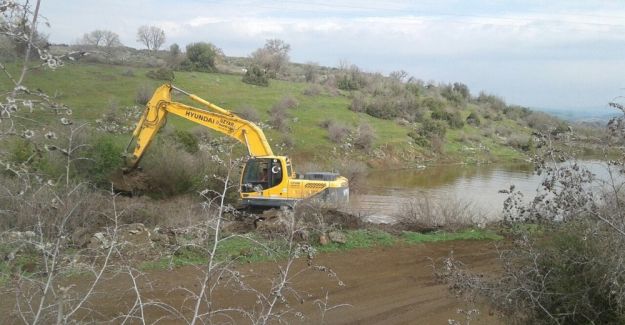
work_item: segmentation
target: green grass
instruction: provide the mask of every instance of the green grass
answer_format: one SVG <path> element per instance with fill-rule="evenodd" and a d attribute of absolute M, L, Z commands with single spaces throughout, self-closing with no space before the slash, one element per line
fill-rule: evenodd
<path fill-rule="evenodd" d="M 439 232 L 425 233 L 425 234 L 413 232 L 403 232 L 400 238 L 407 244 L 413 244 L 444 241 L 461 240 L 502 240 L 504 237 L 492 231 L 475 229 L 468 229 L 458 232 L 445 232 L 443 231 Z"/>
<path fill-rule="evenodd" d="M 284 258 L 287 252 L 285 247 L 283 247 L 281 242 L 265 240 L 259 237 L 252 235 L 251 237 L 239 236 L 230 237 L 220 242 L 217 249 L 215 260 L 219 262 L 228 261 L 235 261 L 241 263 L 247 263 L 264 261 L 272 259 L 277 259 Z M 141 264 L 141 269 L 160 269 L 169 267 L 171 265 L 177 267 L 188 265 L 197 265 L 206 263 L 208 254 L 206 250 L 190 247 L 183 247 L 176 252 L 171 258 L 162 258 L 156 261 L 149 261 Z"/>
<path fill-rule="evenodd" d="M 270 87 L 260 87 L 243 83 L 240 75 L 176 71 L 175 76 L 175 85 L 222 107 L 234 111 L 246 107 L 254 108 L 265 122 L 269 117 L 268 111 L 285 96 L 294 97 L 299 103 L 299 107 L 287 110 L 292 117 L 290 134 L 283 134 L 271 129 L 264 130 L 273 147 L 287 137 L 293 141 L 295 147 L 287 152 L 275 152 L 292 156 L 295 164 L 304 160 L 335 167 L 336 160 L 346 158 L 346 153 L 341 150 L 333 150 L 338 146 L 329 140 L 327 131 L 318 125 L 327 118 L 354 128 L 361 123 L 369 123 L 376 132 L 375 148 L 383 148 L 389 158 L 417 152 L 428 155 L 428 148 L 412 147 L 408 134 L 411 127 L 399 125 L 393 121 L 379 119 L 349 110 L 351 100 L 344 91 L 335 96 L 324 92 L 316 96 L 307 96 L 302 93 L 312 84 L 274 80 L 270 80 Z M 72 118 L 92 123 L 116 105 L 119 109 L 134 105 L 137 92 L 140 88 L 155 89 L 164 82 L 147 78 L 146 73 L 152 69 L 100 64 L 74 63 L 69 62 L 58 70 L 35 70 L 27 74 L 26 85 L 33 89 L 38 88 L 49 94 L 56 94 L 56 100 L 72 108 L 74 114 Z M 460 131 L 476 135 L 490 149 L 490 155 L 502 160 L 514 159 L 522 155 L 518 152 L 480 135 L 479 128 L 466 126 Z M 449 130 L 444 152 L 452 159 L 463 160 L 467 154 L 462 151 L 463 144 L 457 138 L 458 130 Z M 167 124 L 176 128 L 189 129 L 198 125 L 176 116 L 171 116 Z M 347 154 L 352 160 L 371 160 L 370 154 L 356 150 Z M 512 121 L 501 121 L 513 129 L 518 130 L 519 126 Z M 127 140 L 128 135 L 119 135 L 115 137 L 120 144 Z M 0 87 L 9 88 L 6 78 L 0 78 Z M 173 99 L 187 103 L 191 103 L 180 94 Z M 43 121 L 58 118 L 51 115 L 42 118 Z M 17 72 L 16 66 L 9 66 L 9 71 Z M 132 74 L 127 74 L 127 70 L 132 70 Z M 470 112 L 467 108 L 463 116 Z M 42 116 L 40 111 L 35 118 Z"/>
<path fill-rule="evenodd" d="M 400 235 L 394 235 L 381 230 L 361 229 L 345 231 L 347 240 L 346 244 L 332 243 L 323 246 L 318 244 L 314 245 L 315 249 L 321 253 L 345 251 L 356 249 L 366 249 L 378 247 L 391 247 L 397 245 L 411 245 L 432 242 L 440 242 L 458 240 L 500 240 L 504 238 L 491 230 L 469 229 L 457 232 L 436 232 L 423 234 L 414 232 L 404 232 Z M 240 263 L 249 263 L 285 259 L 288 253 L 285 242 L 265 240 L 257 236 L 249 238 L 236 236 L 224 241 L 219 245 L 215 261 L 234 261 Z M 141 269 L 163 269 L 171 265 L 175 267 L 190 265 L 198 265 L 206 263 L 206 253 L 198 249 L 182 248 L 171 258 L 163 258 L 156 261 L 145 262 L 141 264 Z"/>
<path fill-rule="evenodd" d="M 359 249 L 363 248 L 382 247 L 387 247 L 395 245 L 397 242 L 398 238 L 386 232 L 379 230 L 370 230 L 360 229 L 358 230 L 351 230 L 346 232 L 347 243 L 343 244 L 335 243 L 330 243 L 324 246 L 316 246 L 317 250 L 321 252 L 332 252 L 342 250 Z"/>
<path fill-rule="evenodd" d="M 290 122 L 291 132 L 288 136 L 294 140 L 294 153 L 311 154 L 319 160 L 330 159 L 327 155 L 335 145 L 329 141 L 326 130 L 319 126 L 320 122 L 329 118 L 349 126 L 354 127 L 363 122 L 371 124 L 377 133 L 377 145 L 383 144 L 404 147 L 408 140 L 407 134 L 408 130 L 391 121 L 377 119 L 362 113 L 356 113 L 349 110 L 350 99 L 345 96 L 331 96 L 323 93 L 315 97 L 303 95 L 303 91 L 311 84 L 271 80 L 270 87 L 259 87 L 241 82 L 241 76 L 212 73 L 188 72 L 176 72 L 175 85 L 199 96 L 224 108 L 235 111 L 244 107 L 250 107 L 256 110 L 264 121 L 269 118 L 268 111 L 284 97 L 290 96 L 297 99 L 299 106 L 288 111 L 292 118 L 298 120 Z M 57 94 L 58 101 L 69 106 L 73 111 L 73 118 L 92 122 L 108 111 L 111 106 L 124 107 L 135 105 L 136 91 L 141 88 L 155 89 L 164 82 L 150 79 L 144 75 L 151 69 L 95 64 L 69 64 L 55 71 L 45 70 L 37 70 L 27 75 L 26 84 L 31 88 L 38 88 L 50 94 Z M 170 116 L 168 123 L 177 128 L 189 129 L 197 125 L 176 116 Z M 265 130 L 271 144 L 279 143 L 285 135 L 273 130 Z M 173 99 L 187 103 L 192 103 L 182 96 L 178 95 Z M 5 80 L 0 78 L 0 87 L 9 87 Z M 131 76 L 124 75 L 129 69 L 135 73 Z"/>

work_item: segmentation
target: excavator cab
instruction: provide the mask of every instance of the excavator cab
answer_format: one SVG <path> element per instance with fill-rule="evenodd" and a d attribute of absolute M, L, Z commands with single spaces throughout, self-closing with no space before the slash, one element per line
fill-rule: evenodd
<path fill-rule="evenodd" d="M 247 162 L 243 172 L 242 182 L 242 186 L 241 190 L 243 193 L 248 192 L 257 192 L 278 186 L 283 181 L 283 172 L 282 174 L 283 167 L 281 161 L 275 158 L 251 158 Z"/>
<path fill-rule="evenodd" d="M 270 207 L 293 206 L 296 199 L 289 196 L 289 181 L 292 170 L 289 158 L 282 156 L 265 156 L 263 157 L 253 157 L 248 160 L 243 170 L 240 189 L 242 202 L 242 206 Z"/>

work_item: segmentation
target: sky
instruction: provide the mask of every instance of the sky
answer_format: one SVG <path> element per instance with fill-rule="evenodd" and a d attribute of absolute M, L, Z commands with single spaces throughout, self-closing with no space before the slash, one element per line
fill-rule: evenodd
<path fill-rule="evenodd" d="M 326 66 L 338 66 L 340 62 L 349 62 L 366 71 L 386 74 L 402 69 L 411 76 L 425 81 L 466 83 L 474 96 L 482 91 L 502 97 L 509 103 L 531 107 L 565 110 L 608 110 L 607 103 L 619 96 L 625 96 L 625 1 L 527 0 L 491 1 L 453 0 L 384 1 L 348 0 L 287 0 L 283 1 L 223 0 L 206 1 L 194 0 L 42 0 L 41 12 L 51 27 L 41 27 L 53 43 L 75 43 L 85 33 L 100 28 L 118 33 L 124 45 L 141 48 L 136 39 L 137 29 L 142 25 L 159 26 L 165 30 L 167 39 L 165 46 L 176 43 L 182 47 L 191 42 L 210 42 L 221 48 L 227 56 L 247 56 L 269 39 L 278 38 L 291 45 L 290 61 L 302 63 L 313 62 Z"/>

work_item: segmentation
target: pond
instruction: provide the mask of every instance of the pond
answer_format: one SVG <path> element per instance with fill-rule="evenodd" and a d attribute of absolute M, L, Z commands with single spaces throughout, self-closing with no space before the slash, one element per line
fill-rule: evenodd
<path fill-rule="evenodd" d="M 535 174 L 533 163 L 516 163 L 512 164 L 463 165 L 448 165 L 430 166 L 422 169 L 378 170 L 369 172 L 366 178 L 365 185 L 360 188 L 358 193 L 350 194 L 350 207 L 352 212 L 365 216 L 378 214 L 389 215 L 399 215 L 410 200 L 429 200 L 434 204 L 454 204 L 463 206 L 491 221 L 500 219 L 507 194 L 501 194 L 500 190 L 509 189 L 512 184 L 527 197 L 532 198 L 544 177 Z M 605 163 L 598 160 L 585 160 L 578 163 L 587 168 L 601 179 L 608 179 L 608 172 Z"/>

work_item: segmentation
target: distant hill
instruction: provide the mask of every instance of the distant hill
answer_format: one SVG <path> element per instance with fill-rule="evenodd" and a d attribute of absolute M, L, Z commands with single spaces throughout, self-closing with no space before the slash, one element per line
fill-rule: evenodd
<path fill-rule="evenodd" d="M 618 112 L 615 110 L 608 107 L 594 107 L 596 108 L 578 109 L 569 109 L 535 108 L 533 109 L 536 110 L 541 111 L 557 117 L 564 120 L 572 122 L 599 122 L 604 123 L 608 121 L 612 118 L 618 116 Z"/>

